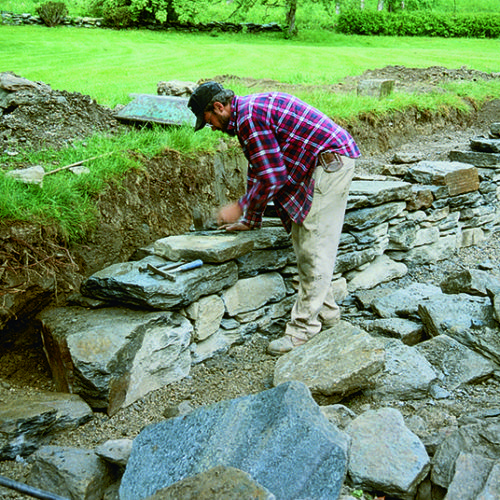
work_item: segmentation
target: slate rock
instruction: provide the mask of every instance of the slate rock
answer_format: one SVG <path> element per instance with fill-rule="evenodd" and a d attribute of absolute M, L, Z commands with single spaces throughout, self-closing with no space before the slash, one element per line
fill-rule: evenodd
<path fill-rule="evenodd" d="M 443 161 L 423 161 L 414 165 L 409 169 L 405 180 L 422 184 L 446 186 L 450 197 L 463 193 L 467 193 L 471 191 L 476 191 L 479 187 L 479 180 L 477 168 L 466 163 Z"/>
<path fill-rule="evenodd" d="M 373 288 L 381 283 L 388 282 L 394 279 L 403 277 L 409 271 L 405 264 L 396 262 L 385 255 L 379 255 L 364 270 L 352 273 L 348 285 L 348 290 L 352 292 L 356 290 Z"/>
<path fill-rule="evenodd" d="M 500 419 L 493 417 L 477 424 L 463 425 L 448 435 L 438 447 L 433 459 L 433 467 L 431 473 L 432 482 L 444 488 L 448 488 L 453 479 L 456 461 L 461 453 L 470 453 L 483 456 L 490 459 L 497 460 L 500 455 Z"/>
<path fill-rule="evenodd" d="M 433 383 L 437 382 L 437 374 L 430 363 L 414 347 L 405 345 L 400 341 L 396 339 L 386 341 L 385 348 L 385 365 L 384 370 L 377 374 L 373 381 L 374 388 L 365 389 L 364 393 L 377 400 L 407 400 L 420 399 L 428 396 Z"/>
<path fill-rule="evenodd" d="M 158 240 L 154 243 L 154 251 L 156 255 L 172 261 L 183 260 L 189 261 L 200 259 L 204 262 L 209 263 L 220 263 L 235 259 L 249 252 L 253 249 L 253 241 L 239 238 L 237 234 L 224 232 L 215 234 L 208 232 L 204 234 L 195 233 L 171 236 Z"/>
<path fill-rule="evenodd" d="M 72 392 L 80 395 L 92 408 L 105 409 L 111 414 L 121 407 L 126 406 L 150 392 L 189 375 L 191 360 L 189 348 L 192 325 L 183 315 L 170 311 L 146 311 L 118 308 L 110 308 L 91 310 L 75 306 L 47 309 L 39 315 L 42 326 L 42 334 L 49 364 L 58 390 L 62 392 Z"/>
<path fill-rule="evenodd" d="M 405 288 L 396 290 L 394 292 L 375 299 L 372 303 L 372 308 L 381 318 L 400 317 L 404 317 L 409 318 L 414 317 L 418 319 L 418 308 L 420 303 L 425 300 L 432 302 L 436 295 L 443 295 L 441 290 L 438 286 L 417 283 Z"/>
<path fill-rule="evenodd" d="M 487 479 L 485 486 L 482 491 L 478 495 L 476 500 L 495 500 L 498 498 L 500 490 L 500 460 L 497 460 L 494 465 Z"/>
<path fill-rule="evenodd" d="M 268 303 L 277 302 L 283 299 L 286 295 L 286 290 L 284 281 L 281 275 L 276 272 L 271 273 L 266 273 L 250 278 L 240 279 L 231 287 L 225 290 L 222 294 L 222 299 L 225 305 L 227 314 L 232 317 L 240 313 L 256 310 Z"/>
<path fill-rule="evenodd" d="M 212 469 L 184 479 L 166 488 L 160 490 L 145 500 L 265 500 L 275 500 L 276 497 L 266 489 L 253 480 L 250 475 L 240 470 L 233 467 L 226 467 L 222 465 L 218 465 Z"/>
<path fill-rule="evenodd" d="M 370 332 L 388 337 L 391 337 L 399 339 L 405 344 L 411 346 L 419 343 L 423 340 L 424 334 L 422 322 L 416 322 L 408 319 L 400 318 L 381 318 L 379 319 L 363 321 L 363 327 Z"/>
<path fill-rule="evenodd" d="M 406 202 L 394 201 L 373 207 L 356 209 L 347 211 L 345 216 L 344 225 L 345 229 L 363 230 L 380 224 L 396 217 L 402 213 L 406 207 Z"/>
<path fill-rule="evenodd" d="M 347 395 L 358 391 L 371 385 L 373 376 L 382 370 L 384 365 L 385 355 L 382 344 L 360 328 L 345 321 L 339 321 L 335 326 L 318 334 L 302 346 L 296 348 L 280 357 L 276 363 L 273 382 L 275 386 L 291 380 L 297 380 L 308 386 L 312 393 L 328 396 L 335 396 L 340 400 Z"/>
<path fill-rule="evenodd" d="M 453 500 L 457 499 L 464 500 L 477 500 L 479 494 L 483 489 L 494 463 L 494 461 L 485 457 L 471 453 L 460 453 L 455 462 L 455 470 L 453 478 L 448 488 L 445 500 Z"/>
<path fill-rule="evenodd" d="M 28 485 L 71 499 L 86 500 L 101 500 L 106 488 L 116 480 L 116 476 L 111 466 L 103 461 L 91 450 L 58 446 L 43 446 L 33 456 L 33 465 L 27 480 Z"/>
<path fill-rule="evenodd" d="M 56 393 L 40 393 L 29 397 L 20 397 L 3 399 L 0 408 L 0 459 L 14 459 L 17 455 L 26 456 L 32 453 L 40 446 L 45 443 L 47 436 L 60 431 L 73 429 L 89 421 L 93 414 L 89 405 L 76 394 Z"/>
<path fill-rule="evenodd" d="M 379 180 L 372 179 L 368 180 L 353 180 L 349 192 L 348 209 L 356 208 L 371 207 L 394 201 L 404 200 L 405 201 L 411 197 L 412 184 L 406 182 L 395 180 Z"/>
<path fill-rule="evenodd" d="M 471 139 L 470 144 L 471 149 L 475 151 L 481 152 L 494 153 L 500 153 L 500 139 L 478 138 L 474 138 L 476 139 Z"/>
<path fill-rule="evenodd" d="M 257 482 L 276 496 L 277 500 L 289 500 L 295 498 L 313 498 L 317 500 L 334 500 L 338 498 L 346 474 L 348 438 L 327 421 L 305 385 L 294 381 L 260 393 L 222 402 L 195 410 L 187 415 L 148 426 L 135 439 L 130 457 L 120 487 L 120 500 L 133 500 L 146 497 L 185 478 L 207 471 L 218 465 L 237 468 L 249 474 Z M 300 463 L 300 474 L 296 473 Z"/>
<path fill-rule="evenodd" d="M 495 168 L 500 162 L 500 153 L 489 153 L 470 151 L 450 151 L 448 155 L 450 160 L 464 163 L 468 163 L 473 165 L 477 167 L 488 168 Z"/>
<path fill-rule="evenodd" d="M 115 439 L 113 440 L 109 440 L 96 447 L 95 452 L 97 456 L 110 463 L 125 467 L 128 460 L 132 449 L 133 440 L 129 439 Z"/>
<path fill-rule="evenodd" d="M 491 361 L 468 348 L 459 342 L 446 335 L 440 335 L 418 344 L 416 348 L 442 375 L 442 383 L 448 389 L 452 390 L 457 388 L 464 384 L 478 382 L 492 375 L 497 366 Z"/>
<path fill-rule="evenodd" d="M 171 281 L 161 276 L 147 272 L 147 263 L 157 266 L 169 264 L 163 259 L 152 255 L 139 261 L 114 264 L 90 276 L 81 286 L 81 292 L 85 295 L 127 305 L 158 309 L 169 309 L 188 305 L 204 296 L 220 292 L 221 290 L 234 284 L 238 279 L 236 263 L 232 262 L 227 262 L 216 265 L 206 264 L 199 268 L 176 273 L 175 281 Z"/>
<path fill-rule="evenodd" d="M 382 491 L 386 494 L 402 500 L 413 500 L 418 486 L 430 470 L 430 461 L 425 448 L 417 436 L 407 428 L 400 412 L 391 408 L 385 408 L 378 410 L 370 410 L 365 412 L 350 423 L 346 430 L 351 438 L 349 469 L 349 474 L 354 484 L 368 489 Z"/>
<path fill-rule="evenodd" d="M 481 270 L 467 269 L 456 273 L 448 277 L 439 284 L 444 293 L 451 294 L 466 293 L 471 295 L 488 296 L 488 289 L 494 293 L 500 293 L 500 279 L 496 276 L 489 272 Z"/>
<path fill-rule="evenodd" d="M 418 311 L 427 332 L 432 337 L 443 334 L 450 336 L 468 347 L 490 358 L 498 364 L 500 360 L 500 339 L 498 335 L 498 330 L 492 307 L 489 298 L 464 294 L 452 295 L 444 294 L 440 297 L 435 297 L 431 300 L 419 304 Z"/>

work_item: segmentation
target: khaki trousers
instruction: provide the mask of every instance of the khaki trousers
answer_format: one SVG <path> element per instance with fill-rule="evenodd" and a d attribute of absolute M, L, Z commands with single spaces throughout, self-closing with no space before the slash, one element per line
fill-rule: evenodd
<path fill-rule="evenodd" d="M 291 320 L 287 323 L 285 334 L 305 340 L 309 339 L 321 330 L 322 324 L 327 325 L 340 318 L 340 310 L 334 299 L 331 289 L 331 284 L 345 213 L 349 190 L 354 172 L 355 159 L 342 157 L 344 166 L 336 172 L 326 172 L 319 164 L 314 173 L 315 185 L 311 210 L 302 224 L 292 223 L 291 236 L 297 260 L 299 279 L 299 288 L 296 302 L 291 313 Z"/>

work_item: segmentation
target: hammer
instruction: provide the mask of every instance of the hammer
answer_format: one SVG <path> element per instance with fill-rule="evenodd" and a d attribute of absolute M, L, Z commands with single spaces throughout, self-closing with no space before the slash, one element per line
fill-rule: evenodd
<path fill-rule="evenodd" d="M 153 273 L 159 275 L 172 281 L 175 281 L 175 275 L 171 274 L 177 272 L 184 272 L 188 270 L 199 268 L 203 265 L 203 261 L 200 259 L 198 259 L 193 261 L 185 263 L 170 265 L 159 267 L 154 266 L 148 262 L 147 269 Z"/>

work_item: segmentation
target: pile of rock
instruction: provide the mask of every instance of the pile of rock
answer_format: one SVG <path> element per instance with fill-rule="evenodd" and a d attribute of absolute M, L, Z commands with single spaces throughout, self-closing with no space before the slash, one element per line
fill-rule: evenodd
<path fill-rule="evenodd" d="M 277 22 L 265 23 L 244 23 L 222 22 L 195 23 L 185 22 L 168 22 L 164 23 L 158 22 L 146 25 L 140 21 L 133 23 L 133 27 L 155 30 L 159 30 L 172 29 L 180 31 L 199 31 L 210 32 L 214 31 L 223 32 L 238 32 L 245 31 L 250 33 L 271 32 L 281 32 L 282 28 Z M 43 25 L 44 23 L 40 16 L 27 13 L 20 14 L 6 11 L 0 11 L 0 24 L 11 25 Z M 86 28 L 94 28 L 109 27 L 105 19 L 101 18 L 74 16 L 76 17 L 66 16 L 61 24 L 66 26 L 70 26 Z"/>
<path fill-rule="evenodd" d="M 21 13 L 21 14 L 3 11 L 0 14 L 1 20 L 1 24 L 10 25 L 43 25 L 44 23 L 40 17 L 40 16 L 27 13 Z M 62 23 L 63 25 L 88 28 L 96 28 L 104 26 L 104 20 L 101 18 L 75 16 L 75 17 L 66 16 Z"/>

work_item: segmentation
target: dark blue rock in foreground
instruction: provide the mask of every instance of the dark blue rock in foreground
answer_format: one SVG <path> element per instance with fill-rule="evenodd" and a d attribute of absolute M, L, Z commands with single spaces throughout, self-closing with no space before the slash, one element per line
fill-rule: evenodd
<path fill-rule="evenodd" d="M 346 474 L 348 438 L 327 420 L 303 383 L 291 381 L 257 394 L 226 401 L 198 409 L 189 414 L 146 427 L 134 441 L 131 455 L 121 482 L 120 500 L 139 500 L 151 495 L 160 489 L 219 465 L 241 469 L 275 495 L 278 500 L 337 500 Z"/>

